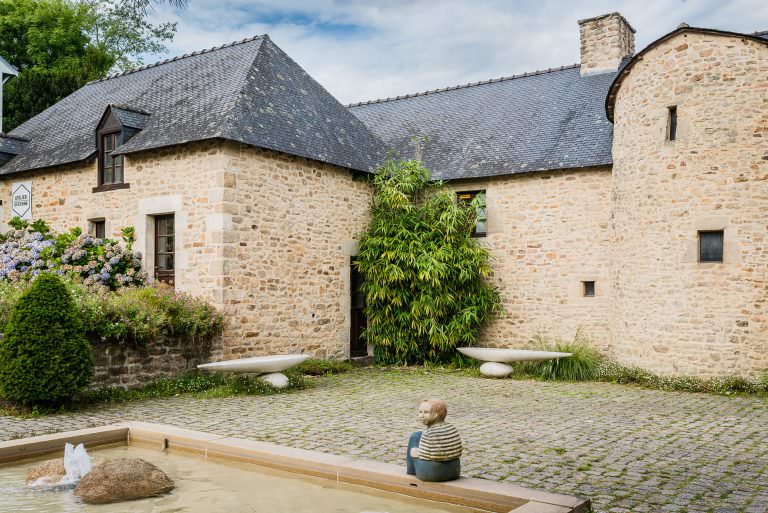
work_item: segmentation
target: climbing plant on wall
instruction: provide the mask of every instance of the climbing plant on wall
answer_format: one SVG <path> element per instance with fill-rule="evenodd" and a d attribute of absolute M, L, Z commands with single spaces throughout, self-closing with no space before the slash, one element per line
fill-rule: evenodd
<path fill-rule="evenodd" d="M 480 327 L 492 316 L 502 311 L 498 290 L 486 281 L 490 271 L 488 251 L 470 237 L 476 219 L 477 205 L 458 203 L 453 194 L 440 183 L 431 182 L 428 170 L 418 161 L 400 161 L 390 160 L 375 173 L 373 180 L 375 191 L 370 207 L 371 221 L 368 229 L 360 235 L 360 250 L 356 264 L 364 277 L 363 291 L 366 297 L 367 326 L 365 336 L 375 349 L 375 357 L 378 362 L 392 364 L 452 361 L 456 358 L 456 346 L 475 344 Z"/>

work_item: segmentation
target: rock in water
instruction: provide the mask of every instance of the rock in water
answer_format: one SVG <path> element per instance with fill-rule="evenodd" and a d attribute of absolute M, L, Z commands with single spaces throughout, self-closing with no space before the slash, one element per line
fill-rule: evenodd
<path fill-rule="evenodd" d="M 81 480 L 73 493 L 87 504 L 102 504 L 143 498 L 158 495 L 172 490 L 175 486 L 173 480 L 156 466 L 142 459 L 130 458 L 123 458 L 109 460 L 97 465 L 85 476 Z"/>
<path fill-rule="evenodd" d="M 27 469 L 26 480 L 25 482 L 27 486 L 36 485 L 43 483 L 49 485 L 57 484 L 66 474 L 63 459 L 58 459 L 48 460 L 34 467 Z"/>

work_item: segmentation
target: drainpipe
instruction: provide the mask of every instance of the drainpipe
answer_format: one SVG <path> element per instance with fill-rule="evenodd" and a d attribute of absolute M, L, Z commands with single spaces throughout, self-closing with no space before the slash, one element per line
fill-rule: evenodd
<path fill-rule="evenodd" d="M 3 134 L 2 121 L 3 99 L 3 87 L 6 81 L 13 77 L 18 75 L 18 71 L 12 66 L 4 59 L 0 55 L 0 134 Z"/>

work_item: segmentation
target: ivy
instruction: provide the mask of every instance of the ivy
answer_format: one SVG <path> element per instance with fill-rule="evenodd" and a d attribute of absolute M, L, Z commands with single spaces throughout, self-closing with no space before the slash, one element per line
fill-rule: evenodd
<path fill-rule="evenodd" d="M 440 182 L 431 182 L 429 172 L 420 162 L 390 160 L 375 173 L 373 183 L 375 191 L 370 208 L 370 226 L 360 237 L 360 249 L 356 264 L 364 278 L 362 289 L 366 297 L 367 326 L 363 336 L 374 345 L 376 362 L 390 364 L 405 364 L 452 361 L 456 359 L 456 346 L 475 345 L 480 327 L 493 316 L 503 312 L 498 291 L 486 281 L 490 271 L 488 251 L 470 237 L 479 210 L 477 202 L 468 204 L 457 203 L 454 195 Z"/>

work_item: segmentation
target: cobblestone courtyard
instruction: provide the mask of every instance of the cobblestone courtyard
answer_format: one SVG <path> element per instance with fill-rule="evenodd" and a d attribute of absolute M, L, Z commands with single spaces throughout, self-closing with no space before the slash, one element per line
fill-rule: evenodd
<path fill-rule="evenodd" d="M 651 391 L 609 384 L 566 384 L 484 379 L 444 373 L 385 371 L 370 369 L 318 380 L 317 387 L 296 393 L 265 397 L 234 397 L 218 399 L 173 398 L 118 405 L 71 414 L 29 419 L 0 417 L 0 440 L 131 420 L 164 423 L 221 434 L 403 464 L 405 439 L 416 426 L 415 414 L 419 398 L 430 396 L 443 397 L 449 402 L 449 419 L 463 434 L 466 450 L 462 461 L 464 475 L 504 481 L 538 489 L 591 497 L 596 512 L 734 512 L 765 513 L 768 509 L 768 439 L 768 403 L 765 399 Z"/>

